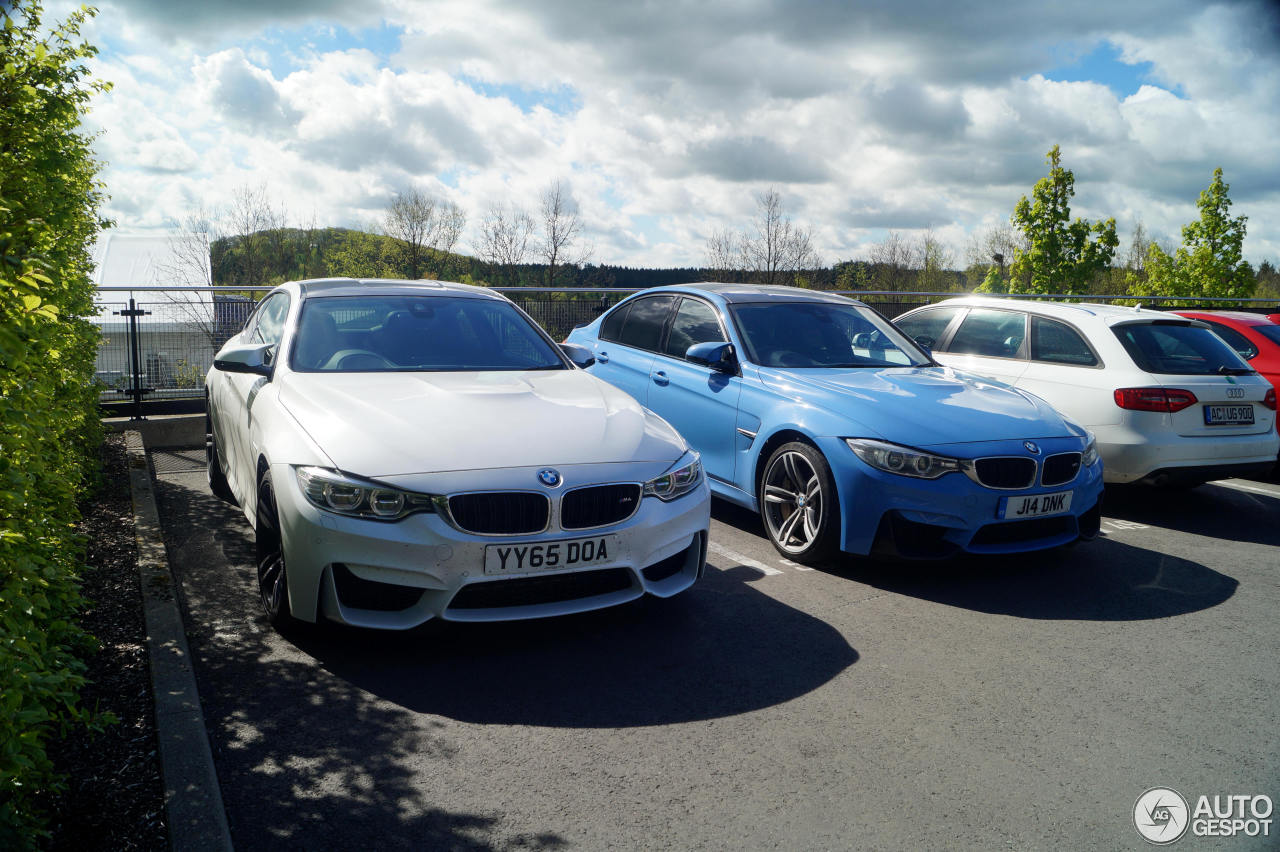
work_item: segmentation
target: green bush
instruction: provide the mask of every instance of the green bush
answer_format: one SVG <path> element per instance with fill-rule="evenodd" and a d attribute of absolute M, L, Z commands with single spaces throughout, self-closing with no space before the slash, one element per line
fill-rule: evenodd
<path fill-rule="evenodd" d="M 76 537 L 77 501 L 94 475 L 100 436 L 93 369 L 99 334 L 87 318 L 93 311 L 89 247 L 97 231 L 106 225 L 96 214 L 103 197 L 88 139 L 79 129 L 89 98 L 104 85 L 90 81 L 83 62 L 95 49 L 78 41 L 79 28 L 92 10 L 73 12 L 63 24 L 41 28 L 39 0 L 18 0 L 0 9 L 0 228 L 0 849 L 32 848 L 47 834 L 38 802 L 60 788 L 45 750 L 48 741 L 91 719 L 76 703 L 84 669 L 79 657 L 92 643 L 74 621 L 81 602 L 77 584 L 83 545 Z"/>

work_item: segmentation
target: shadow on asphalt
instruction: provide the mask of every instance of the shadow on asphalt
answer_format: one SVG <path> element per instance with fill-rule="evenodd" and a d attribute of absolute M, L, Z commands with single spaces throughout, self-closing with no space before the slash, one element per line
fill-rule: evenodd
<path fill-rule="evenodd" d="M 845 555 L 818 568 L 825 572 L 887 591 L 962 608 L 1029 619 L 1119 621 L 1154 619 L 1186 614 L 1216 606 L 1232 596 L 1239 585 L 1235 579 L 1193 561 L 1137 547 L 1104 536 L 1065 550 L 1009 556 L 964 556 L 937 562 L 884 561 Z M 1280 543 L 1280 526 L 1263 529 L 1263 511 L 1254 511 L 1252 517 L 1240 513 L 1234 491 L 1225 501 L 1197 491 L 1178 493 L 1186 504 L 1152 508 L 1152 523 L 1207 535 L 1228 537 L 1226 528 L 1236 524 L 1258 527 L 1258 536 Z M 713 502 L 713 518 L 761 538 L 763 545 L 770 547 L 757 514 L 717 500 Z M 1139 521 L 1125 512 L 1113 513 L 1109 492 L 1105 515 Z M 1265 510 L 1274 514 L 1276 500 Z"/>
<path fill-rule="evenodd" d="M 1105 516 L 1177 531 L 1230 541 L 1280 546 L 1280 497 L 1211 483 L 1188 489 L 1160 489 L 1143 486 L 1108 486 L 1105 497 Z M 1243 482 L 1243 485 L 1274 489 L 1274 483 L 1256 480 Z"/>
<path fill-rule="evenodd" d="M 180 579 L 186 625 L 205 719 L 235 849 L 282 849 L 332 850 L 375 847 L 390 850 L 490 850 L 497 835 L 516 848 L 535 851 L 565 849 L 567 841 L 553 833 L 513 833 L 501 814 L 457 813 L 439 808 L 414 772 L 424 763 L 454 773 L 455 748 L 441 721 L 421 718 L 400 707 L 376 700 L 358 682 L 330 675 L 308 657 L 295 653 L 265 622 L 253 593 L 253 536 L 240 511 L 215 499 L 203 487 L 203 480 L 189 476 L 159 480 L 157 493 L 171 566 Z M 402 671 L 401 677 L 425 690 L 429 683 L 415 671 Z"/>

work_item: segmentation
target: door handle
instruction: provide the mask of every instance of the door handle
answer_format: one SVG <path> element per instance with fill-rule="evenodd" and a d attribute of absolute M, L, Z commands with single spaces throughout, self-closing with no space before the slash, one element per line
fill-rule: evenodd
<path fill-rule="evenodd" d="M 664 371 L 655 371 L 651 376 L 654 382 L 660 386 L 667 386 L 669 383 L 669 379 Z"/>
<path fill-rule="evenodd" d="M 600 363 L 608 363 L 609 359 L 608 352 L 601 351 L 596 354 L 596 360 Z"/>

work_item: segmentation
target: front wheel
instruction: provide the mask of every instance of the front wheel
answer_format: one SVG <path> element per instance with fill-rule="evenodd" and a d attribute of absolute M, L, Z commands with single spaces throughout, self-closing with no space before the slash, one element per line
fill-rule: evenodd
<path fill-rule="evenodd" d="M 778 448 L 767 461 L 759 492 L 760 512 L 771 542 L 782 555 L 797 562 L 811 564 L 829 559 L 837 552 L 839 537 L 839 515 L 838 498 L 830 468 L 821 452 L 808 443 L 791 442 Z"/>
<path fill-rule="evenodd" d="M 269 623 L 278 627 L 291 619 L 288 595 L 288 581 L 277 507 L 270 470 L 264 471 L 259 481 L 256 520 L 256 556 L 259 593 Z"/>
<path fill-rule="evenodd" d="M 236 503 L 234 496 L 220 464 L 218 448 L 213 430 L 211 417 L 206 413 L 206 454 L 207 480 L 212 494 L 225 502 Z"/>

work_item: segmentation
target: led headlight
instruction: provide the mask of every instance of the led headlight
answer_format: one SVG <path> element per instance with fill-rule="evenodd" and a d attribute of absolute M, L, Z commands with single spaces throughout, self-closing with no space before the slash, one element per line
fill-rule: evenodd
<path fill-rule="evenodd" d="M 1096 440 L 1092 433 L 1087 433 L 1088 437 L 1086 445 L 1081 456 L 1081 464 L 1085 467 L 1090 467 L 1098 461 L 1099 457 L 1096 447 Z"/>
<path fill-rule="evenodd" d="M 846 443 L 860 459 L 872 467 L 887 472 L 916 478 L 933 479 L 950 472 L 962 471 L 962 462 L 956 459 L 938 456 L 908 447 L 871 439 L 847 438 Z"/>
<path fill-rule="evenodd" d="M 702 481 L 702 470 L 699 455 L 691 450 L 678 461 L 674 467 L 662 475 L 644 483 L 644 496 L 655 496 L 664 501 L 674 500 L 694 490 Z"/>
<path fill-rule="evenodd" d="M 434 498 L 430 495 L 411 493 L 380 484 L 354 478 L 334 470 L 316 467 L 295 467 L 299 485 L 309 502 L 322 509 L 343 515 L 375 520 L 394 521 L 416 512 L 434 511 Z"/>

